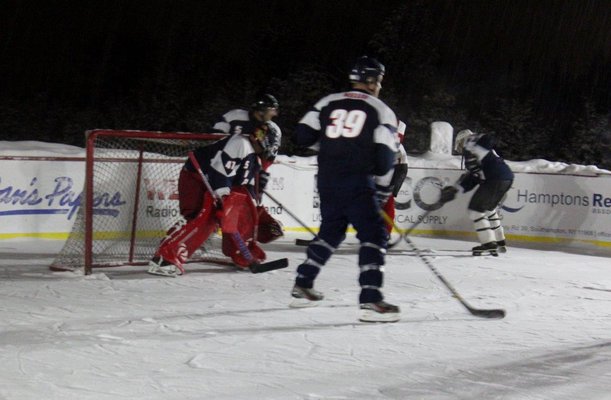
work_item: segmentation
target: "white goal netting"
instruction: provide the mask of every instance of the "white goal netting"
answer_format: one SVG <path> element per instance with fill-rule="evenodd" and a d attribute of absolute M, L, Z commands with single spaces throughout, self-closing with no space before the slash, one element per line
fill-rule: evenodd
<path fill-rule="evenodd" d="M 151 259 L 167 230 L 182 219 L 178 206 L 178 181 L 179 173 L 188 156 L 188 152 L 220 139 L 222 135 L 210 134 L 170 133 L 139 131 L 120 131 L 96 130 L 88 132 L 86 168 L 86 177 L 79 210 L 72 231 L 50 268 L 56 270 L 73 270 L 84 268 L 84 273 L 91 273 L 92 268 L 127 265 L 144 265 Z M 199 261 L 227 262 L 221 251 L 221 241 L 218 234 L 214 234 L 191 259 Z"/>

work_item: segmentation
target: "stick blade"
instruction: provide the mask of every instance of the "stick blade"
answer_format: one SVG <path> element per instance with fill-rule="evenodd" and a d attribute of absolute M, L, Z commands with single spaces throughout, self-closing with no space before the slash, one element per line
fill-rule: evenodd
<path fill-rule="evenodd" d="M 295 241 L 295 245 L 300 246 L 309 246 L 309 244 L 315 239 L 309 239 L 311 240 L 305 239 L 296 239 Z"/>
<path fill-rule="evenodd" d="M 469 308 L 469 310 L 472 315 L 484 318 L 495 319 L 500 319 L 504 318 L 506 314 L 505 310 L 501 309 L 477 309 Z"/>
<path fill-rule="evenodd" d="M 255 274 L 267 272 L 288 267 L 288 260 L 289 259 L 285 258 L 280 259 L 264 263 L 254 263 L 249 266 L 250 271 Z"/>

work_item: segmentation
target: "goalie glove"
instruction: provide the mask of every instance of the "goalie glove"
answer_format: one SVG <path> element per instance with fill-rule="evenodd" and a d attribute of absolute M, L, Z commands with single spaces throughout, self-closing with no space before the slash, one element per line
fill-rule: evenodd
<path fill-rule="evenodd" d="M 457 187 L 451 186 L 447 186 L 443 188 L 442 188 L 441 192 L 440 201 L 443 204 L 453 200 L 456 196 L 456 194 L 458 191 Z"/>

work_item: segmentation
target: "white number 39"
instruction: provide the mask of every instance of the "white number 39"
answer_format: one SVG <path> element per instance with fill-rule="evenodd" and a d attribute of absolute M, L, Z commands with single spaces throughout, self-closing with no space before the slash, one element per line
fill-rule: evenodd
<path fill-rule="evenodd" d="M 330 115 L 331 123 L 326 128 L 325 133 L 328 138 L 338 138 L 341 136 L 349 138 L 358 136 L 362 130 L 367 116 L 365 112 L 361 110 L 354 110 L 348 111 L 344 109 L 334 109 Z"/>

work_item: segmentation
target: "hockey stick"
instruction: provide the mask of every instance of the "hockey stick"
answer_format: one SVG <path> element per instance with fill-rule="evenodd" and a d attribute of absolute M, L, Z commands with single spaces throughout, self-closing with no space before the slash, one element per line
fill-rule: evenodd
<path fill-rule="evenodd" d="M 423 215 L 418 218 L 420 219 L 411 225 L 407 230 L 403 230 L 398 227 L 390 217 L 387 213 L 382 210 L 380 210 L 383 218 L 388 224 L 392 225 L 394 229 L 398 231 L 400 235 L 397 239 L 391 242 L 389 241 L 386 248 L 392 248 L 398 244 L 403 240 L 406 240 L 407 236 L 417 227 L 432 210 L 426 211 Z"/>
<path fill-rule="evenodd" d="M 302 221 L 299 218 L 265 190 L 262 190 L 262 192 L 285 211 L 297 222 L 310 233 L 316 238 L 317 234 Z M 296 239 L 296 245 L 307 245 L 313 240 Z"/>
<path fill-rule="evenodd" d="M 237 231 L 233 233 L 231 233 L 232 237 L 236 242 L 241 253 L 250 263 L 248 267 L 252 273 L 261 273 L 288 267 L 288 259 L 284 258 L 264 263 L 260 263 L 255 260 L 243 239 Z M 213 198 L 216 206 L 218 207 L 222 207 L 222 200 L 218 194 L 213 190 L 206 176 L 204 175 L 200 165 L 193 153 L 189 151 L 188 156 L 203 182 L 206 188 Z"/>
<path fill-rule="evenodd" d="M 435 267 L 424 254 L 421 253 L 419 249 L 411 240 L 408 236 L 404 236 L 404 239 L 415 253 L 452 294 L 472 315 L 485 318 L 491 318 L 500 319 L 505 317 L 506 313 L 504 309 L 480 309 L 472 307 L 456 290 L 443 276 Z M 397 229 L 396 225 L 384 211 L 380 209 L 380 212 L 383 218 L 393 224 L 393 228 Z"/>

